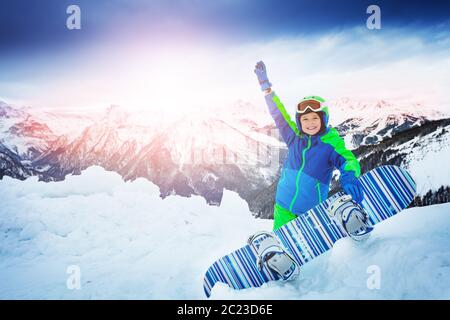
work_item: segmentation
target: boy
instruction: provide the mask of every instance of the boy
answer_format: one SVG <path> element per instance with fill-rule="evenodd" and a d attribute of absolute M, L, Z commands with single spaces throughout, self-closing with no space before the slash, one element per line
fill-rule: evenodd
<path fill-rule="evenodd" d="M 262 90 L 265 94 L 266 102 L 284 141 L 288 147 L 288 156 L 283 166 L 277 188 L 274 212 L 274 231 L 300 215 L 305 213 L 328 197 L 329 187 L 334 168 L 338 168 L 340 172 L 340 182 L 343 189 L 355 202 L 360 203 L 363 199 L 362 187 L 357 178 L 360 176 L 360 165 L 353 153 L 346 148 L 343 140 L 335 129 L 328 126 L 329 113 L 323 98 L 316 96 L 308 96 L 301 100 L 297 107 L 296 123 L 293 122 L 277 95 L 272 91 L 264 63 L 261 61 L 256 64 L 255 71 Z"/>

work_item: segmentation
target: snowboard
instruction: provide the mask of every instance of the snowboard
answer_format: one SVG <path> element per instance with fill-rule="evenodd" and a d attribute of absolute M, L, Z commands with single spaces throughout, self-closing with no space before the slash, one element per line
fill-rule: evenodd
<path fill-rule="evenodd" d="M 342 226 L 329 216 L 329 208 L 333 201 L 345 193 L 340 191 L 307 212 L 274 231 L 285 250 L 291 254 L 297 263 L 301 266 L 332 248 L 336 241 L 348 235 Z M 407 207 L 415 197 L 416 185 L 410 174 L 405 170 L 397 166 L 388 165 L 378 167 L 366 173 L 359 178 L 363 188 L 364 198 L 361 206 L 369 217 L 369 224 L 372 226 L 395 215 Z M 210 297 L 212 289 L 217 282 L 225 283 L 232 288 L 240 290 L 260 286 L 267 282 L 279 280 L 280 276 L 274 273 L 265 266 L 260 270 L 257 264 L 257 255 L 255 250 L 247 244 L 215 261 L 207 270 L 204 279 L 204 291 L 207 297 Z"/>

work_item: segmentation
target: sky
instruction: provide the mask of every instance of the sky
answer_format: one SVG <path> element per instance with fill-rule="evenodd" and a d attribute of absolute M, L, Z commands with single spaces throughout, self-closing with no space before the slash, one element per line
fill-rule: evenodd
<path fill-rule="evenodd" d="M 240 99 L 259 104 L 264 103 L 252 69 L 258 60 L 266 61 L 270 80 L 286 105 L 293 106 L 303 96 L 314 94 L 331 99 L 347 96 L 365 100 L 382 99 L 401 102 L 415 101 L 445 108 L 450 106 L 447 90 L 450 84 L 450 2 L 444 1 L 376 1 L 381 11 L 381 30 L 369 30 L 366 26 L 367 8 L 373 1 L 328 1 L 215 0 L 152 0 L 111 0 L 107 1 L 67 0 L 3 0 L 0 5 L 0 100 L 13 104 L 47 108 L 105 108 L 113 103 L 132 109 L 171 110 L 175 112 L 197 108 L 224 107 Z M 81 10 L 81 30 L 66 29 L 67 6 L 77 4 Z"/>

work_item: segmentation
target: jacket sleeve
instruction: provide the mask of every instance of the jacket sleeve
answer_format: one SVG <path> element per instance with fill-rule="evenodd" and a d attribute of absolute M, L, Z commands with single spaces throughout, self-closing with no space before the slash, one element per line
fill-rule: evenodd
<path fill-rule="evenodd" d="M 299 131 L 295 122 L 291 120 L 291 119 L 283 104 L 281 102 L 278 96 L 272 91 L 271 93 L 265 96 L 266 102 L 268 106 L 271 115 L 275 121 L 275 123 L 283 139 L 289 147 L 295 139 L 299 134 Z"/>
<path fill-rule="evenodd" d="M 328 143 L 332 146 L 333 150 L 330 157 L 330 160 L 333 166 L 339 169 L 341 175 L 340 179 L 341 183 L 353 180 L 359 177 L 361 173 L 360 164 L 358 160 L 352 152 L 346 148 L 344 140 L 339 136 L 339 134 L 335 128 L 331 128 L 328 133 L 321 138 L 324 143 Z"/>

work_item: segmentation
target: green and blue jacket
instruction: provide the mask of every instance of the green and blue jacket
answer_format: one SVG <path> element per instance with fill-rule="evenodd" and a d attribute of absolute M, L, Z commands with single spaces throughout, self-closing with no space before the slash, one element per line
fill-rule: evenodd
<path fill-rule="evenodd" d="M 298 115 L 295 122 L 292 121 L 284 106 L 277 95 L 273 91 L 265 97 L 270 113 L 274 119 L 282 138 L 288 147 L 288 154 L 283 166 L 276 194 L 276 203 L 297 215 L 305 213 L 327 198 L 333 170 L 336 168 L 340 170 L 340 175 L 341 182 L 356 179 L 360 176 L 360 165 L 353 153 L 346 148 L 344 141 L 339 135 L 336 129 L 330 127 L 328 123 L 329 113 L 327 106 L 320 114 L 326 129 L 316 135 L 310 136 L 302 132 Z"/>

